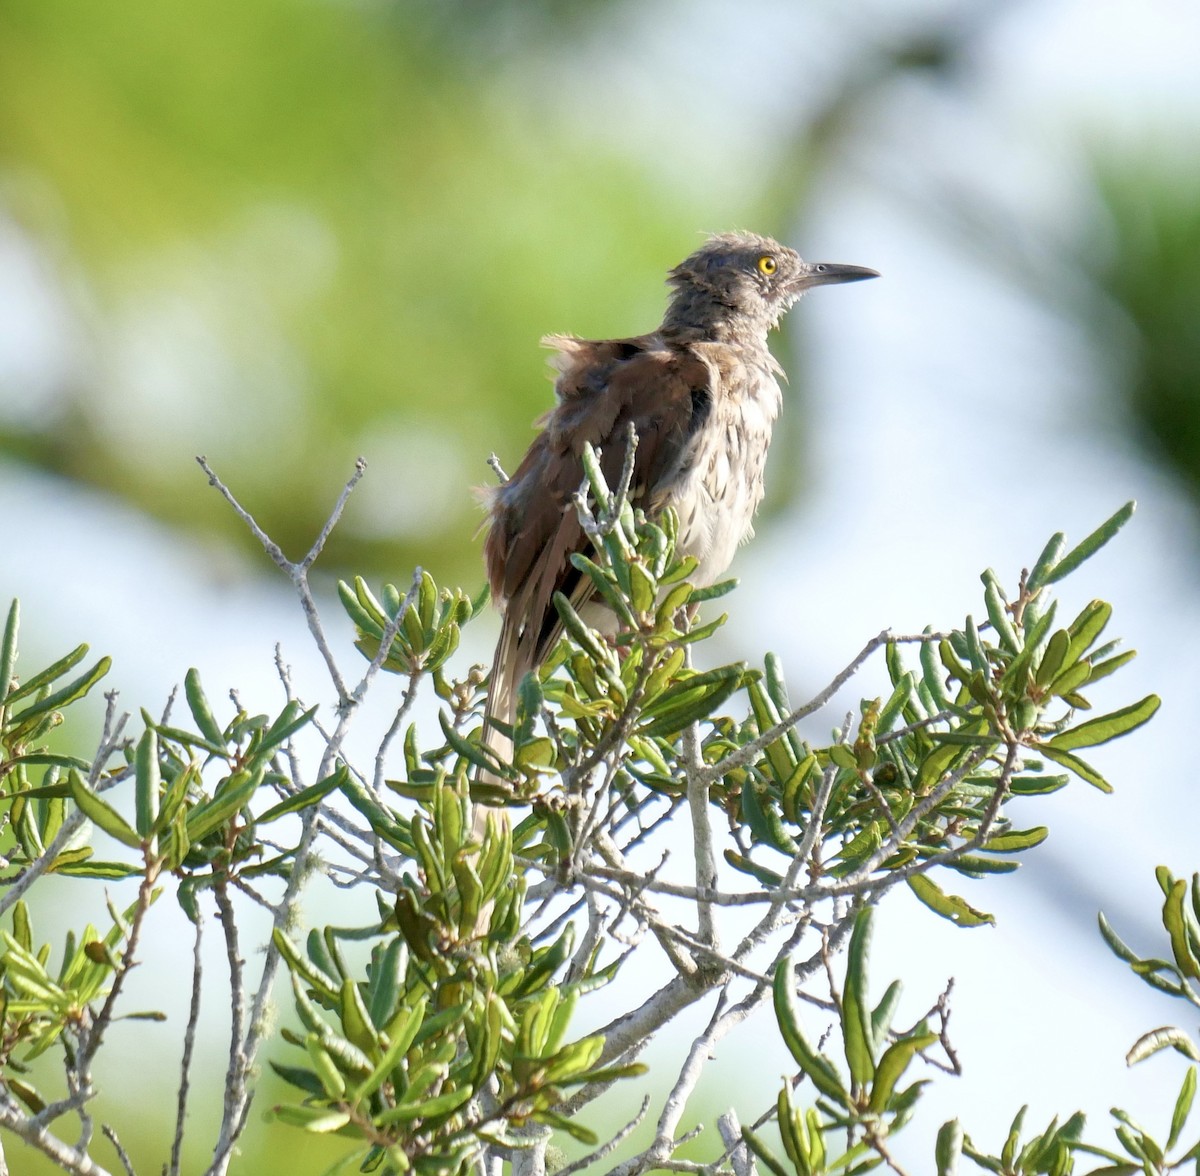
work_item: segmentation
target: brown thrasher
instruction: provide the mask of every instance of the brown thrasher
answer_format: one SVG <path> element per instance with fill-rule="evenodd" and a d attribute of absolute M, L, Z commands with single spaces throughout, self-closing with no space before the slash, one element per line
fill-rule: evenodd
<path fill-rule="evenodd" d="M 752 519 L 764 493 L 763 471 L 775 419 L 781 409 L 780 368 L 768 349 L 767 333 L 809 287 L 878 277 L 874 269 L 808 261 L 770 238 L 741 232 L 715 235 L 668 274 L 673 289 L 661 327 L 648 335 L 599 341 L 554 334 L 542 342 L 555 349 L 557 405 L 539 422 L 543 427 L 510 480 L 488 492 L 490 524 L 484 553 L 492 596 L 504 613 L 486 703 L 484 742 L 504 761 L 511 755 L 511 741 L 492 722 L 513 723 L 516 687 L 552 650 L 563 629 L 552 596 L 561 591 L 579 610 L 594 592 L 592 582 L 571 564 L 570 555 L 589 547 L 572 498 L 583 482 L 581 455 L 585 441 L 603 452 L 600 463 L 609 484 L 615 486 L 624 461 L 629 424 L 636 430 L 637 444 L 630 496 L 650 516 L 670 506 L 679 519 L 677 550 L 700 561 L 689 579 L 697 586 L 713 584 L 725 573 L 739 545 L 752 533 Z"/>

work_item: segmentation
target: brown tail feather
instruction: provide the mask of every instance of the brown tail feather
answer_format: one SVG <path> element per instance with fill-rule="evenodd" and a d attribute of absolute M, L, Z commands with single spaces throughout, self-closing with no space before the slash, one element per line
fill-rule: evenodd
<path fill-rule="evenodd" d="M 512 626 L 503 622 L 493 661 L 485 709 L 482 745 L 503 763 L 511 763 L 513 746 L 511 738 L 495 726 L 494 719 L 511 727 L 515 718 L 518 663 L 518 654 Z M 483 804 L 477 804 L 474 809 L 473 830 L 475 836 L 482 837 L 489 811 L 505 816 L 505 810 Z M 480 768 L 476 777 L 478 782 L 497 787 L 506 787 L 507 781 L 488 769 Z"/>

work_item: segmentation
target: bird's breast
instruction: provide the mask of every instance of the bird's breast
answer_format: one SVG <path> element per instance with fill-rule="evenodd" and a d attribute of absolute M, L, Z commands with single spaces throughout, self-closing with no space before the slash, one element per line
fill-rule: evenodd
<path fill-rule="evenodd" d="M 711 412 L 692 440 L 682 474 L 667 500 L 679 517 L 678 551 L 696 557 L 699 563 L 692 580 L 700 587 L 717 581 L 725 574 L 740 544 L 752 534 L 752 521 L 764 494 L 764 470 L 773 427 L 783 400 L 768 355 L 766 362 L 742 361 L 719 373 L 719 382 L 715 381 Z"/>

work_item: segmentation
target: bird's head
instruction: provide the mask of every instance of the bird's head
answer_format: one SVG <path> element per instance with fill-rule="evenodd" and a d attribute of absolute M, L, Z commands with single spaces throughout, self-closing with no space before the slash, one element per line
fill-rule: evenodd
<path fill-rule="evenodd" d="M 668 273 L 668 283 L 674 288 L 663 327 L 667 330 L 764 335 L 806 290 L 818 285 L 857 281 L 879 276 L 877 271 L 863 267 L 831 263 L 805 262 L 795 251 L 767 237 L 742 232 L 713 235 L 702 246 Z"/>

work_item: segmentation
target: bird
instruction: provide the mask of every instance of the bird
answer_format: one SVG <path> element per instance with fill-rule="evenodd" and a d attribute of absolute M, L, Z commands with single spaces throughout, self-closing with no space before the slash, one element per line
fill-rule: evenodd
<path fill-rule="evenodd" d="M 768 334 L 800 296 L 813 287 L 878 278 L 878 271 L 860 266 L 804 261 L 795 250 L 752 232 L 714 234 L 668 273 L 669 299 L 661 325 L 647 335 L 603 340 L 549 334 L 541 342 L 554 351 L 556 405 L 537 422 L 541 429 L 511 477 L 484 493 L 489 523 L 483 552 L 491 595 L 502 614 L 485 707 L 483 744 L 502 761 L 511 759 L 511 738 L 497 724 L 512 725 L 518 686 L 549 654 L 563 634 L 553 595 L 561 591 L 579 611 L 595 592 L 591 580 L 571 563 L 571 554 L 590 548 L 573 499 L 584 478 L 582 455 L 586 442 L 599 451 L 605 479 L 615 487 L 622 468 L 630 425 L 637 436 L 629 498 L 651 518 L 670 507 L 678 515 L 677 552 L 698 560 L 689 580 L 699 588 L 722 578 L 739 547 L 752 533 L 752 520 L 764 494 L 764 469 L 773 427 L 782 406 L 781 368 L 768 349 Z M 491 772 L 479 777 L 497 783 Z"/>

